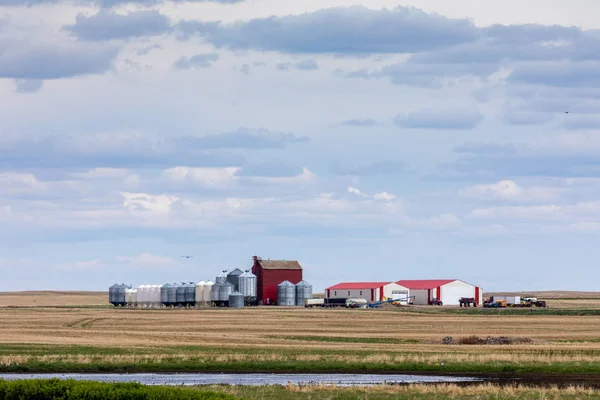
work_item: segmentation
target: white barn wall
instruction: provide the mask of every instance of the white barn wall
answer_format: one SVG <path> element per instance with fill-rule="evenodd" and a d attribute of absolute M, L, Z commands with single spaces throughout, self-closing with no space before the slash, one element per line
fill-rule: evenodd
<path fill-rule="evenodd" d="M 425 305 L 429 304 L 429 290 L 425 289 L 419 289 L 417 290 L 412 290 L 410 291 L 410 295 L 415 297 L 413 300 L 415 305 Z"/>
<path fill-rule="evenodd" d="M 336 299 L 344 298 L 342 299 L 351 298 L 361 298 L 371 302 L 371 289 L 369 288 L 367 289 L 333 289 L 329 290 L 329 298 L 338 298 Z M 379 288 L 375 288 L 374 293 L 375 301 L 378 301 L 379 297 Z"/>
<path fill-rule="evenodd" d="M 407 299 L 410 294 L 410 290 L 407 288 L 396 283 L 391 283 L 384 286 L 383 295 L 386 299 L 405 299 L 400 303 L 407 303 Z M 393 293 L 395 292 L 402 292 L 400 293 Z"/>
<path fill-rule="evenodd" d="M 441 299 L 444 305 L 459 305 L 459 299 L 462 297 L 475 297 L 475 286 L 469 284 L 461 281 L 457 280 L 441 286 Z"/>

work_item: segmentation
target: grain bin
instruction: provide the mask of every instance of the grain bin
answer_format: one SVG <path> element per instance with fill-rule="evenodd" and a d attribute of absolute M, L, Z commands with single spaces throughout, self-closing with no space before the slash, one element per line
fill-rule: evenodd
<path fill-rule="evenodd" d="M 216 278 L 215 283 L 223 283 L 227 281 L 227 270 L 223 270 Z"/>
<path fill-rule="evenodd" d="M 219 291 L 219 298 L 221 302 L 227 302 L 229 301 L 229 297 L 234 291 L 234 285 L 228 282 L 225 282 L 220 286 Z"/>
<path fill-rule="evenodd" d="M 191 306 L 195 305 L 195 292 L 196 286 L 194 282 L 190 282 L 186 284 L 185 285 L 185 301 L 186 305 Z"/>
<path fill-rule="evenodd" d="M 172 285 L 168 283 L 163 285 L 162 286 L 160 290 L 160 299 L 163 306 L 168 306 L 170 305 L 169 296 L 169 291 Z"/>
<path fill-rule="evenodd" d="M 205 283 L 203 291 L 203 301 L 207 304 L 211 302 L 212 298 L 211 297 L 213 289 L 214 283 L 210 280 Z"/>
<path fill-rule="evenodd" d="M 137 299 L 137 289 L 130 289 L 131 291 L 131 303 L 135 306 L 137 306 L 138 302 Z"/>
<path fill-rule="evenodd" d="M 126 299 L 126 290 L 131 288 L 131 287 L 124 284 L 122 284 L 116 289 L 115 290 L 115 299 L 119 306 L 125 306 L 127 302 Z"/>
<path fill-rule="evenodd" d="M 202 280 L 195 284 L 195 300 L 197 305 L 204 302 L 204 287 L 206 283 Z"/>
<path fill-rule="evenodd" d="M 120 286 L 119 284 L 115 284 L 109 287 L 109 303 L 116 307 L 117 306 L 119 305 L 118 298 L 118 290 Z"/>
<path fill-rule="evenodd" d="M 234 291 L 239 291 L 239 276 L 243 274 L 243 271 L 237 268 L 236 268 L 227 275 L 227 281 L 234 285 Z"/>
<path fill-rule="evenodd" d="M 296 296 L 295 285 L 290 282 L 286 280 L 278 285 L 278 305 L 283 306 L 296 306 Z"/>
<path fill-rule="evenodd" d="M 172 307 L 177 306 L 177 291 L 179 284 L 175 283 L 169 287 L 169 305 Z"/>
<path fill-rule="evenodd" d="M 235 291 L 229 295 L 228 302 L 228 306 L 231 308 L 243 308 L 244 306 L 244 296 L 241 292 Z"/>
<path fill-rule="evenodd" d="M 211 302 L 212 302 L 216 304 L 220 303 L 220 295 L 221 287 L 224 283 L 218 282 L 213 285 L 212 284 L 211 298 Z"/>
<path fill-rule="evenodd" d="M 136 288 L 137 302 L 138 303 L 141 305 L 146 303 L 146 296 L 147 292 L 146 285 L 140 285 Z"/>
<path fill-rule="evenodd" d="M 256 275 L 248 270 L 238 277 L 238 283 L 239 287 L 238 291 L 244 295 L 246 305 L 256 305 L 257 279 Z"/>
<path fill-rule="evenodd" d="M 186 285 L 183 281 L 182 283 L 177 285 L 176 296 L 176 302 L 178 306 L 182 306 L 185 305 L 186 297 L 185 295 L 186 291 Z"/>
<path fill-rule="evenodd" d="M 313 289 L 311 284 L 303 280 L 297 284 L 296 285 L 295 290 L 296 288 L 296 305 L 300 306 L 305 304 L 305 299 L 308 299 L 312 298 L 313 293 L 312 292 Z"/>

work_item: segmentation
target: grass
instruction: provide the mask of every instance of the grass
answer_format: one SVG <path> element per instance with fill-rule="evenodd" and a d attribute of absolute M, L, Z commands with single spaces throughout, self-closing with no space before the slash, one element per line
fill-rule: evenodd
<path fill-rule="evenodd" d="M 8 381 L 0 380 L 0 398 L 10 400 L 73 400 L 77 399 L 96 400 L 112 399 L 127 400 L 132 399 L 199 400 L 234 400 L 238 398 L 230 394 L 218 393 L 213 391 L 176 388 L 172 387 L 146 386 L 135 383 L 108 383 L 51 379 L 49 380 L 24 380 Z"/>
<path fill-rule="evenodd" d="M 358 388 L 353 388 L 329 386 L 297 386 L 293 385 L 281 386 L 252 387 L 248 386 L 209 386 L 210 390 L 229 394 L 251 400 L 405 400 L 425 400 L 444 399 L 467 400 L 496 400 L 500 399 L 523 400 L 563 400 L 600 399 L 600 393 L 594 390 L 572 387 L 566 389 L 550 388 L 543 388 L 535 389 L 516 386 L 510 387 L 500 387 L 490 384 L 486 384 L 463 387 L 451 384 L 441 384 L 439 385 L 416 385 L 398 386 L 386 385 Z"/>
<path fill-rule="evenodd" d="M 592 315 L 575 315 L 589 310 L 514 310 L 455 309 L 435 307 L 395 308 L 374 310 L 319 309 L 263 307 L 238 310 L 222 309 L 184 310 L 132 310 L 69 308 L 0 308 L 0 372 L 96 372 L 101 371 L 154 372 L 231 371 L 282 372 L 437 372 L 462 374 L 516 372 L 581 374 L 600 374 L 600 319 Z M 458 338 L 499 336 L 532 338 L 532 343 L 509 345 L 442 345 L 444 336 Z M 549 311 L 567 313 L 558 315 Z"/>

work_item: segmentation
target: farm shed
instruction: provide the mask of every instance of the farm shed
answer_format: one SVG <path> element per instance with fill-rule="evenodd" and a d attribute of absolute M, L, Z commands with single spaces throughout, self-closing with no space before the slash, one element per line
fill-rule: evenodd
<path fill-rule="evenodd" d="M 327 288 L 325 294 L 328 299 L 362 298 L 370 302 L 382 301 L 383 297 L 387 299 L 407 299 L 410 294 L 408 287 L 392 282 L 344 282 Z"/>
<path fill-rule="evenodd" d="M 414 296 L 414 304 L 419 305 L 427 305 L 432 299 L 440 299 L 444 305 L 459 305 L 459 299 L 462 297 L 474 297 L 477 305 L 481 305 L 483 301 L 483 292 L 481 288 L 470 284 L 460 280 L 453 279 L 449 280 L 401 280 L 396 283 L 410 289 L 411 296 Z"/>
<path fill-rule="evenodd" d="M 257 278 L 257 298 L 258 304 L 276 304 L 278 296 L 278 285 L 284 281 L 288 281 L 295 285 L 304 279 L 302 276 L 303 271 L 298 261 L 278 260 L 263 260 L 259 257 L 253 256 L 254 264 L 252 268 L 252 272 Z"/>

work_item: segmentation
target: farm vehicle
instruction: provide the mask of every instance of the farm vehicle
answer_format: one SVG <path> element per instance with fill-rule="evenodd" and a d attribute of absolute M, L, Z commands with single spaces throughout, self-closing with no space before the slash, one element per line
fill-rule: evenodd
<path fill-rule="evenodd" d="M 461 307 L 469 307 L 474 306 L 472 307 L 477 307 L 476 299 L 473 297 L 463 297 L 459 299 L 460 308 Z"/>
<path fill-rule="evenodd" d="M 488 308 L 504 308 L 508 307 L 513 308 L 529 308 L 534 307 L 543 308 L 547 307 L 546 301 L 541 301 L 534 298 L 521 298 L 517 296 L 513 297 L 507 297 L 503 296 L 498 298 L 491 297 L 483 301 L 483 307 Z"/>
<path fill-rule="evenodd" d="M 433 298 L 433 299 L 429 301 L 429 305 L 442 306 L 443 304 L 444 303 L 440 300 L 436 298 Z"/>

